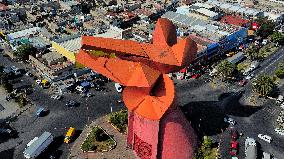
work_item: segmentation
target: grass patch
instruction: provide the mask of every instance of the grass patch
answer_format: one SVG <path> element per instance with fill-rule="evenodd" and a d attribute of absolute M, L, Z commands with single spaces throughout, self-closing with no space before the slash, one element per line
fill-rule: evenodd
<path fill-rule="evenodd" d="M 109 137 L 101 128 L 97 127 L 93 127 L 92 130 L 86 139 L 81 146 L 81 149 L 86 152 L 87 151 L 93 151 L 102 152 L 109 151 L 115 144 L 114 140 Z"/>
<path fill-rule="evenodd" d="M 127 131 L 128 118 L 128 114 L 127 110 L 123 110 L 116 112 L 112 113 L 108 116 L 108 120 L 113 126 L 117 128 L 118 131 L 122 133 L 126 133 Z"/>

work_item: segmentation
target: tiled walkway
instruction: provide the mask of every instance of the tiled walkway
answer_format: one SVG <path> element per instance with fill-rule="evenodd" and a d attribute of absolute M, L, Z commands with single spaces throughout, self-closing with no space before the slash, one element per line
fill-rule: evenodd
<path fill-rule="evenodd" d="M 78 139 L 76 140 L 71 149 L 69 158 L 72 159 L 86 159 L 84 158 L 93 159 L 133 159 L 137 158 L 134 155 L 132 150 L 126 148 L 126 135 L 124 135 L 120 133 L 116 130 L 108 123 L 107 122 L 106 117 L 102 117 L 92 122 L 88 127 L 84 129 Z M 101 127 L 111 136 L 112 136 L 117 143 L 117 146 L 112 150 L 108 152 L 101 152 L 95 153 L 91 155 L 85 155 L 80 148 L 81 145 L 84 140 L 87 136 L 87 132 L 88 133 L 91 131 L 90 127 L 94 126 L 97 125 Z"/>

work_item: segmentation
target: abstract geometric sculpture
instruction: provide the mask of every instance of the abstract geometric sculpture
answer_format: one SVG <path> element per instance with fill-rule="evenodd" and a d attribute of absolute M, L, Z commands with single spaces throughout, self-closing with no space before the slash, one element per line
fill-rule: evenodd
<path fill-rule="evenodd" d="M 195 58 L 197 50 L 197 44 L 188 37 L 177 42 L 176 28 L 168 19 L 160 18 L 157 22 L 153 35 L 152 43 L 141 43 L 129 40 L 124 40 L 86 36 L 82 36 L 82 46 L 79 52 L 76 56 L 76 61 L 125 86 L 123 93 L 123 100 L 128 109 L 129 114 L 128 121 L 128 130 L 127 143 L 134 151 L 137 156 L 143 159 L 154 159 L 158 158 L 169 159 L 188 159 L 193 158 L 194 150 L 196 146 L 196 137 L 192 128 L 175 102 L 175 94 L 173 81 L 165 74 L 177 71 L 191 63 Z"/>

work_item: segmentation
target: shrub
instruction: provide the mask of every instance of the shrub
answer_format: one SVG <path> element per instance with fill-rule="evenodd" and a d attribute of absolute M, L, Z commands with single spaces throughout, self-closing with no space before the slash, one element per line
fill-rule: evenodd
<path fill-rule="evenodd" d="M 283 78 L 284 76 L 284 70 L 280 69 L 278 69 L 275 71 L 275 75 L 279 78 Z"/>
<path fill-rule="evenodd" d="M 109 119 L 110 123 L 111 123 L 117 128 L 119 132 L 124 133 L 125 133 L 127 129 L 128 119 L 128 114 L 127 110 L 121 110 L 121 111 L 110 114 Z"/>
<path fill-rule="evenodd" d="M 104 132 L 101 128 L 97 127 L 93 127 L 92 130 L 86 139 L 81 146 L 81 149 L 84 151 L 102 151 L 107 150 L 112 146 L 115 144 L 113 140 L 106 134 Z"/>

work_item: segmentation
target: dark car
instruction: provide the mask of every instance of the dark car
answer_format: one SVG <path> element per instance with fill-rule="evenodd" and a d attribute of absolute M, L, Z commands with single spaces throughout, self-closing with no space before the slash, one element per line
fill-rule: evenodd
<path fill-rule="evenodd" d="M 8 128 L 0 128 L 0 135 L 3 136 L 1 135 L 6 136 L 13 136 L 13 130 Z"/>
<path fill-rule="evenodd" d="M 79 105 L 79 103 L 77 103 L 77 102 L 73 100 L 68 100 L 70 101 L 67 101 L 65 105 L 68 107 L 75 107 Z"/>

